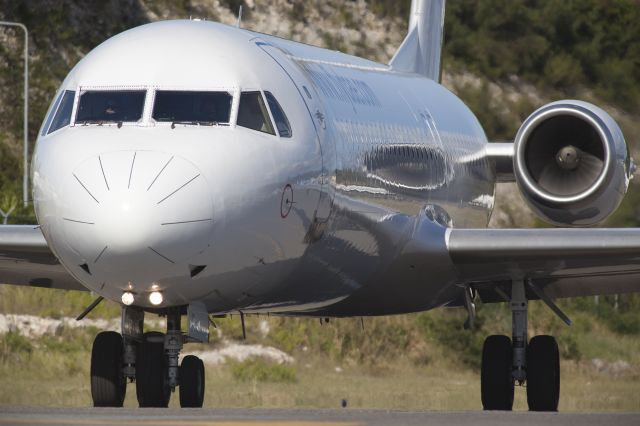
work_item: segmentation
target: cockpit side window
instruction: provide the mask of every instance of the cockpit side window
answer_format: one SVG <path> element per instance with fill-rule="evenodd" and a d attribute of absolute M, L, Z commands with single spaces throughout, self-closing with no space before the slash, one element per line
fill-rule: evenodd
<path fill-rule="evenodd" d="M 230 116 L 232 100 L 232 96 L 227 92 L 195 91 L 180 91 L 158 90 L 155 95 L 155 99 L 152 116 L 153 119 L 160 122 L 168 122 L 192 124 L 228 124 L 230 120 Z"/>
<path fill-rule="evenodd" d="M 269 92 L 265 92 L 266 98 L 277 128 L 280 137 L 290 138 L 292 134 L 291 128 L 288 120 L 285 114 L 280 105 L 273 95 Z"/>
<path fill-rule="evenodd" d="M 61 92 L 58 96 L 51 107 L 41 131 L 41 136 L 45 136 L 55 115 L 61 101 L 63 97 L 65 92 Z"/>
<path fill-rule="evenodd" d="M 78 110 L 76 117 L 76 124 L 102 123 L 117 122 L 136 122 L 141 119 L 143 112 L 146 91 L 142 90 L 135 90 L 117 91 L 114 90 L 110 91 L 87 91 L 81 94 L 79 99 Z"/>
<path fill-rule="evenodd" d="M 274 135 L 276 134 L 270 119 L 268 111 L 263 98 L 260 92 L 257 91 L 253 92 L 242 92 L 241 94 L 238 112 L 237 125 L 251 129 Z"/>
<path fill-rule="evenodd" d="M 51 120 L 51 124 L 47 132 L 49 134 L 64 127 L 69 125 L 70 123 L 73 106 L 75 95 L 75 91 L 70 91 L 68 90 L 64 92 L 55 112 L 52 110 L 50 117 L 53 116 Z M 45 130 L 46 128 L 48 124 L 45 124 Z"/>

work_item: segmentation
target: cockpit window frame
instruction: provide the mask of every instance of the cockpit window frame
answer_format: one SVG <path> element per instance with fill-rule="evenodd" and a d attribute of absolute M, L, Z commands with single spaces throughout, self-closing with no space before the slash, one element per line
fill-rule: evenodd
<path fill-rule="evenodd" d="M 231 96 L 229 122 L 211 127 L 225 127 L 232 128 L 241 127 L 278 138 L 291 139 L 293 135 L 292 125 L 282 106 L 270 90 L 264 90 L 253 87 L 225 86 L 195 86 L 153 85 L 116 85 L 112 86 L 96 85 L 79 85 L 74 88 L 67 88 L 60 93 L 56 99 L 48 116 L 53 117 L 59 108 L 64 95 L 67 91 L 74 92 L 74 99 L 71 114 L 71 118 L 68 126 L 72 127 L 92 125 L 105 126 L 132 126 L 141 127 L 172 126 L 170 121 L 157 121 L 152 118 L 156 92 L 161 91 L 226 92 Z M 80 99 L 83 94 L 92 91 L 145 91 L 142 115 L 138 121 L 93 123 L 88 124 L 77 121 L 77 117 Z M 269 124 L 273 130 L 273 133 L 253 129 L 238 125 L 238 118 L 242 93 L 259 93 L 268 116 Z M 267 91 L 276 99 L 288 122 L 291 130 L 291 136 L 282 136 L 278 128 L 270 105 L 266 95 Z M 45 124 L 41 132 L 48 132 L 42 136 L 49 134 L 50 122 Z"/>
<path fill-rule="evenodd" d="M 72 127 L 81 126 L 86 126 L 90 125 L 95 126 L 128 126 L 134 126 L 138 127 L 148 125 L 147 108 L 149 101 L 150 92 L 151 90 L 149 86 L 139 85 L 129 85 L 101 86 L 88 85 L 86 86 L 78 86 L 75 92 L 75 96 L 70 126 Z M 145 93 L 141 117 L 136 121 L 110 122 L 106 122 L 99 124 L 88 124 L 76 121 L 81 95 L 87 92 L 91 92 L 93 91 L 144 91 Z"/>
<path fill-rule="evenodd" d="M 260 92 L 264 105 L 265 109 L 266 109 L 274 132 L 274 136 L 279 137 L 280 137 L 273 114 L 269 105 L 269 103 L 264 90 L 260 90 Z"/>
<path fill-rule="evenodd" d="M 69 127 L 71 124 L 73 110 L 76 98 L 76 92 L 72 90 L 64 90 L 61 94 L 60 99 L 54 111 L 51 116 L 51 119 L 47 118 L 48 123 L 46 123 L 46 136 L 64 128 Z M 64 113 L 67 104 L 64 99 L 67 99 L 68 94 L 71 101 L 71 109 L 68 116 L 65 114 L 63 117 L 64 122 L 61 126 L 56 122 L 60 113 Z"/>
<path fill-rule="evenodd" d="M 43 137 L 47 135 L 52 122 L 54 117 L 67 90 L 60 90 L 57 97 L 56 97 L 47 114 L 41 130 L 40 131 L 40 136 Z"/>
<path fill-rule="evenodd" d="M 145 87 L 135 88 L 128 87 L 124 88 L 120 87 L 116 88 L 115 87 L 103 88 L 91 88 L 83 87 L 81 92 L 77 93 L 75 101 L 73 114 L 74 124 L 81 125 L 97 125 L 101 126 L 106 125 L 117 125 L 119 128 L 125 124 L 132 125 L 138 125 L 144 122 L 144 115 L 147 103 L 149 89 Z M 143 96 L 139 118 L 135 120 L 106 120 L 100 123 L 90 122 L 79 122 L 78 120 L 79 108 L 82 96 L 91 93 L 95 93 L 98 92 L 103 92 L 101 93 L 110 92 L 141 92 Z"/>
<path fill-rule="evenodd" d="M 266 106 L 269 111 L 270 116 L 275 129 L 279 138 L 289 139 L 293 137 L 293 131 L 291 123 L 282 106 L 273 93 L 268 90 L 263 91 L 263 96 L 266 102 Z M 280 129 L 279 129 L 272 109 L 269 100 L 268 96 L 271 96 L 283 117 L 289 130 L 289 135 L 287 136 L 282 135 Z"/>
<path fill-rule="evenodd" d="M 277 138 L 280 136 L 274 122 L 273 117 L 263 90 L 260 89 L 242 88 L 237 94 L 238 100 L 237 105 L 237 109 L 235 117 L 235 126 L 250 130 L 256 132 L 266 135 L 273 136 Z M 257 93 L 260 97 L 263 105 L 266 111 L 268 120 L 270 125 L 273 132 L 274 133 L 270 132 L 252 128 L 238 124 L 239 121 L 240 109 L 242 105 L 241 98 L 243 94 L 255 94 Z"/>
<path fill-rule="evenodd" d="M 149 96 L 147 100 L 148 103 L 145 108 L 145 113 L 148 107 L 148 112 L 145 116 L 150 124 L 154 126 L 163 126 L 167 125 L 172 126 L 172 121 L 160 120 L 156 120 L 153 116 L 155 107 L 157 92 L 191 92 L 200 93 L 204 92 L 219 93 L 224 93 L 231 97 L 231 102 L 229 108 L 229 116 L 227 122 L 217 122 L 215 126 L 230 127 L 235 125 L 236 118 L 234 112 L 234 107 L 237 107 L 236 102 L 237 92 L 236 88 L 210 88 L 196 88 L 192 87 L 186 88 L 166 87 L 154 87 L 149 89 Z"/>

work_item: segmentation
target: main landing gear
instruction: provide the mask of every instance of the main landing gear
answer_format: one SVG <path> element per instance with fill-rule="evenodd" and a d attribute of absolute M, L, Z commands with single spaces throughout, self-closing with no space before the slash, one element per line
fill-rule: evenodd
<path fill-rule="evenodd" d="M 557 411 L 559 402 L 560 380 L 559 351 L 555 337 L 543 335 L 534 337 L 528 342 L 527 329 L 527 313 L 528 305 L 523 281 L 515 281 L 512 285 L 511 303 L 512 317 L 512 340 L 508 336 L 496 335 L 487 337 L 483 345 L 481 376 L 481 393 L 483 408 L 487 410 L 512 410 L 515 384 L 527 386 L 527 400 L 530 411 Z M 558 308 L 542 294 L 538 294 L 555 312 Z M 534 292 L 540 291 L 533 287 Z"/>
<path fill-rule="evenodd" d="M 179 354 L 185 342 L 194 340 L 183 334 L 180 327 L 181 313 L 179 308 L 170 310 L 166 313 L 167 323 L 167 333 L 153 332 L 143 333 L 144 311 L 124 306 L 122 314 L 122 334 L 110 331 L 98 333 L 94 341 L 91 360 L 91 391 L 94 407 L 122 407 L 125 398 L 127 380 L 136 382 L 136 395 L 140 407 L 167 407 L 173 391 L 179 386 L 181 407 L 202 407 L 205 389 L 204 363 L 200 359 L 192 355 L 184 357 L 180 366 L 178 362 Z"/>

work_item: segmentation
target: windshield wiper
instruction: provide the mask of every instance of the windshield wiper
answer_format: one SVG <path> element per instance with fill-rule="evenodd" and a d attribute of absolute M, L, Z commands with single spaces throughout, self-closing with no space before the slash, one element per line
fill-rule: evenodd
<path fill-rule="evenodd" d="M 211 126 L 218 125 L 219 123 L 215 121 L 197 121 L 193 120 L 195 121 L 173 121 L 170 128 L 174 129 L 176 125 L 176 124 L 191 125 L 196 125 Z"/>
<path fill-rule="evenodd" d="M 83 120 L 81 121 L 76 121 L 76 124 L 79 124 L 85 126 L 91 124 L 95 124 L 99 126 L 101 126 L 105 124 L 115 124 L 120 128 L 122 127 L 123 121 L 102 120 Z"/>

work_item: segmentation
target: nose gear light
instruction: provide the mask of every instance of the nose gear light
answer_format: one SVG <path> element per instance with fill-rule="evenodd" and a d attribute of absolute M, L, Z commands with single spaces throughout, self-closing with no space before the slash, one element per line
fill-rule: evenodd
<path fill-rule="evenodd" d="M 161 292 L 157 291 L 154 291 L 149 294 L 149 302 L 153 305 L 157 306 L 161 304 L 163 301 L 163 296 Z"/>
<path fill-rule="evenodd" d="M 134 302 L 134 296 L 132 292 L 126 291 L 125 293 L 124 291 L 121 297 L 121 300 L 124 305 L 129 306 Z"/>

